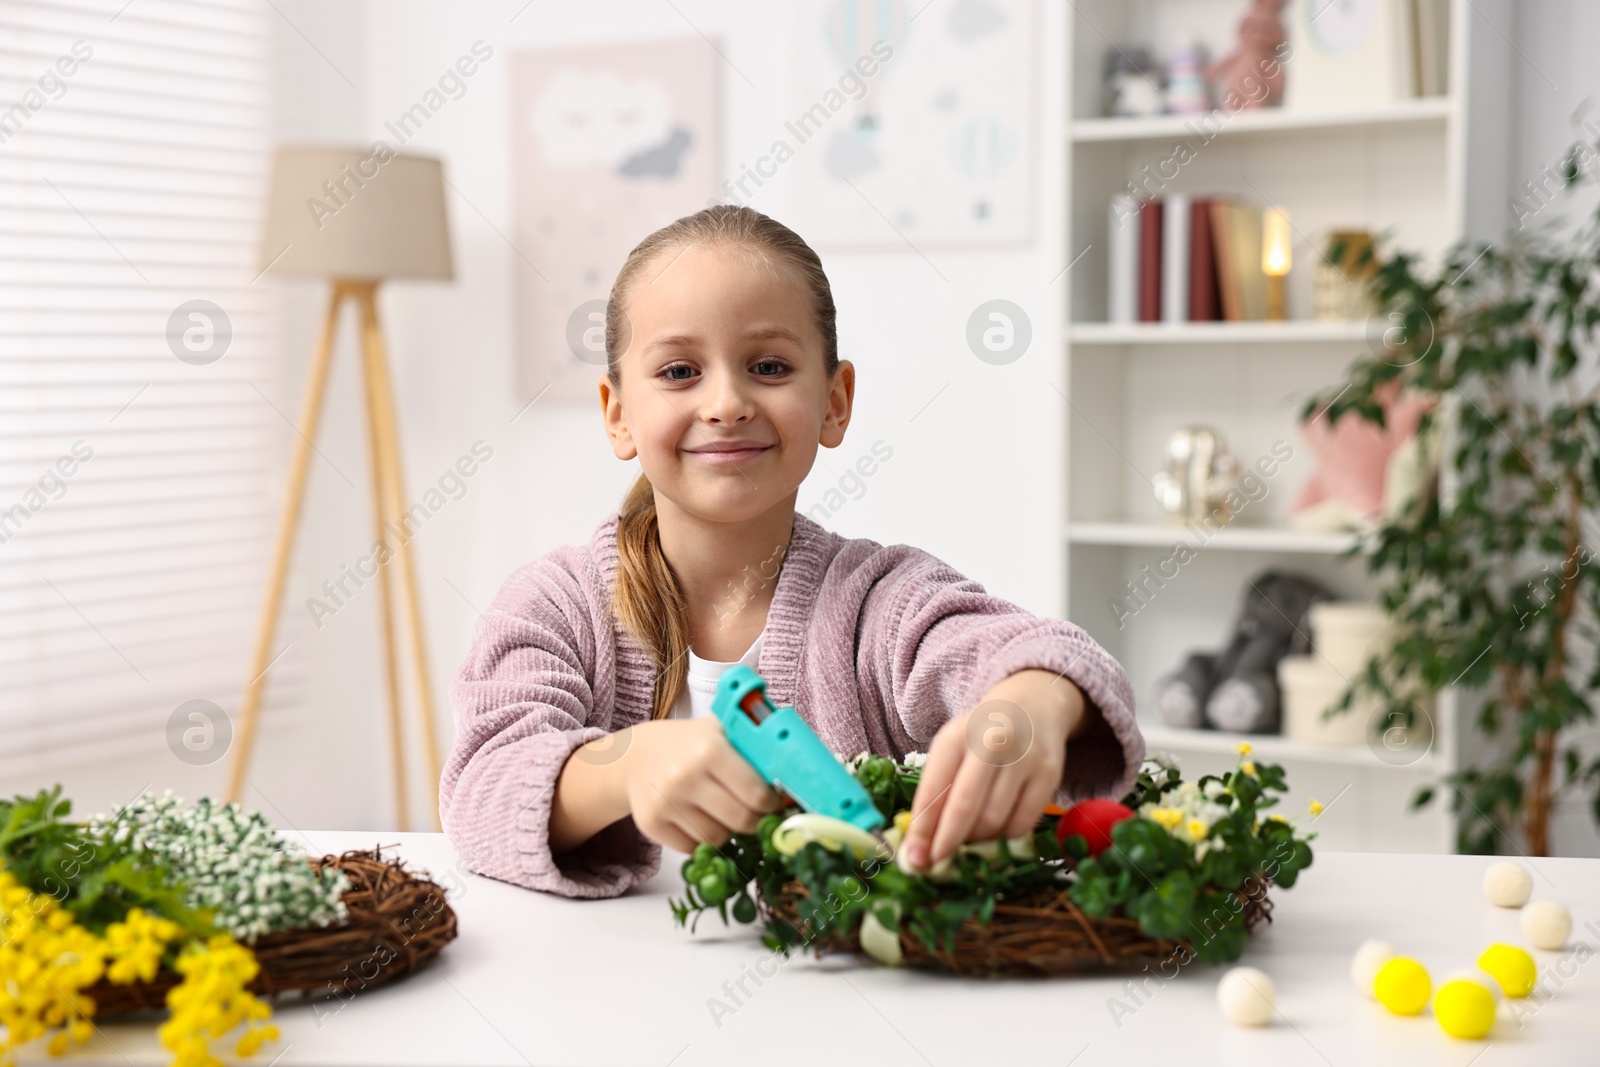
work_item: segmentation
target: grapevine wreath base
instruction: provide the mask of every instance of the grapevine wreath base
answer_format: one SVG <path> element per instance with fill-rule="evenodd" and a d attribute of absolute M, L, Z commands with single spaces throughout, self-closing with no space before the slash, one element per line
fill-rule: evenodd
<path fill-rule="evenodd" d="M 352 886 L 341 897 L 349 916 L 329 926 L 282 929 L 260 937 L 251 947 L 261 969 L 247 988 L 256 995 L 274 995 L 295 991 L 310 995 L 346 985 L 353 991 L 391 982 L 421 968 L 457 935 L 457 921 L 443 888 L 429 879 L 406 870 L 402 860 L 383 858 L 380 849 L 356 850 L 309 860 L 319 872 L 330 867 L 343 871 Z M 149 981 L 117 985 L 103 979 L 83 990 L 94 1000 L 96 1019 L 145 1009 L 166 1010 L 166 995 L 182 979 L 164 968 Z"/>
<path fill-rule="evenodd" d="M 1071 901 L 1066 888 L 1037 887 L 1024 891 L 1007 903 L 997 903 L 988 923 L 968 917 L 957 930 L 952 950 L 932 952 L 910 930 L 902 929 L 898 936 L 904 966 L 972 976 L 1015 976 L 1134 971 L 1175 959 L 1185 962 L 1194 952 L 1188 940 L 1151 937 L 1132 919 L 1120 916 L 1092 919 Z M 1250 880 L 1236 892 L 1246 930 L 1250 931 L 1263 920 L 1270 922 L 1272 905 L 1266 891 L 1271 882 L 1258 877 Z M 797 899 L 810 895 L 800 880 L 791 880 L 774 900 L 756 897 L 762 919 L 779 919 L 804 929 L 796 908 Z M 867 956 L 859 942 L 832 932 L 811 939 L 810 943 L 817 957 L 836 952 Z"/>
<path fill-rule="evenodd" d="M 883 817 L 880 833 L 818 813 L 786 809 L 764 815 L 752 833 L 735 832 L 721 846 L 702 841 L 683 862 L 684 896 L 669 902 L 678 924 L 690 926 L 709 910 L 743 924 L 759 923 L 762 943 L 775 952 L 860 955 L 884 964 L 974 976 L 1042 976 L 1129 971 L 1197 960 L 1210 964 L 1232 963 L 1244 952 L 1256 926 L 1271 919 L 1270 891 L 1291 889 L 1313 858 L 1309 825 L 1324 808 L 1313 798 L 1304 817 L 1271 812 L 1288 788 L 1282 766 L 1254 761 L 1249 743 L 1240 743 L 1235 769 L 1185 782 L 1175 762 L 1165 758 L 1143 761 L 1132 789 L 1119 800 L 1087 797 L 1065 808 L 1047 804 L 1030 833 L 964 844 L 925 870 L 908 868 L 902 854 L 926 756 L 914 752 L 902 760 L 865 753 L 842 761 Z"/>

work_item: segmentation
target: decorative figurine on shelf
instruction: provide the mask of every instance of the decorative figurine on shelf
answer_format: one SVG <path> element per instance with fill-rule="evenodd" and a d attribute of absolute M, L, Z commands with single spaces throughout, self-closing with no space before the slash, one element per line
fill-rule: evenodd
<path fill-rule="evenodd" d="M 1191 652 L 1183 667 L 1157 682 L 1156 703 L 1164 722 L 1183 728 L 1212 728 L 1236 732 L 1273 733 L 1279 729 L 1279 695 L 1276 676 L 1277 664 L 1285 655 L 1306 653 L 1310 646 L 1306 616 L 1312 604 L 1331 599 L 1333 595 L 1314 580 L 1300 575 L 1269 570 L 1250 577 L 1229 645 L 1219 653 Z"/>
<path fill-rule="evenodd" d="M 1240 43 L 1235 51 L 1212 66 L 1208 72 L 1218 104 L 1231 112 L 1247 108 L 1274 107 L 1281 105 L 1283 95 L 1286 34 L 1279 13 L 1284 5 L 1284 0 L 1254 0 L 1239 24 Z"/>
<path fill-rule="evenodd" d="M 1437 466 L 1439 448 L 1437 423 L 1427 438 L 1417 436 L 1421 415 L 1436 402 L 1436 398 L 1415 393 L 1399 396 L 1399 380 L 1392 379 L 1374 390 L 1385 413 L 1385 427 L 1360 419 L 1341 419 L 1330 429 L 1327 419 L 1320 414 L 1303 423 L 1303 433 L 1317 457 L 1317 466 L 1303 484 L 1291 507 L 1290 524 L 1299 529 L 1311 531 L 1366 530 L 1401 514 L 1407 501 L 1431 490 Z"/>
<path fill-rule="evenodd" d="M 1204 113 L 1212 109 L 1210 87 L 1205 78 L 1206 56 L 1202 45 L 1197 44 L 1177 50 L 1168 57 L 1166 66 L 1165 112 L 1176 115 L 1191 115 Z"/>
<path fill-rule="evenodd" d="M 1238 489 L 1241 470 L 1239 462 L 1229 449 L 1219 431 L 1202 425 L 1180 428 L 1168 440 L 1166 469 L 1157 473 L 1152 483 L 1155 493 L 1171 523 L 1180 524 L 1210 518 L 1223 523 L 1233 514 L 1225 498 Z"/>
<path fill-rule="evenodd" d="M 1162 109 L 1162 94 L 1159 71 L 1146 48 L 1113 49 L 1105 55 L 1102 111 L 1108 117 L 1134 117 L 1159 114 Z"/>
<path fill-rule="evenodd" d="M 1312 313 L 1314 319 L 1328 321 L 1356 321 L 1369 319 L 1377 310 L 1370 284 L 1378 269 L 1372 232 L 1365 230 L 1336 230 L 1329 233 L 1327 247 L 1322 259 L 1315 264 L 1313 280 Z"/>

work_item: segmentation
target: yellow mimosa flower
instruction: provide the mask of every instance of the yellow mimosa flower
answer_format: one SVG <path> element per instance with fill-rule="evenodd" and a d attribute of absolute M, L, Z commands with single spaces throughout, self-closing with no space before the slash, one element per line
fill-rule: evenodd
<path fill-rule="evenodd" d="M 1184 813 L 1178 809 L 1166 807 L 1157 807 L 1150 813 L 1150 818 L 1169 831 L 1176 829 L 1182 821 Z"/>

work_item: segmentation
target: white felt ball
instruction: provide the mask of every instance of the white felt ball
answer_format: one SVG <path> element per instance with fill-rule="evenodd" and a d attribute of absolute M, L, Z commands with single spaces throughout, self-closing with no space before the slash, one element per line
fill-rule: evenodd
<path fill-rule="evenodd" d="M 1520 908 L 1527 902 L 1532 890 L 1533 883 L 1531 874 L 1521 865 L 1507 861 L 1497 861 L 1486 868 L 1483 880 L 1483 890 L 1488 899 L 1497 906 L 1509 908 Z"/>
<path fill-rule="evenodd" d="M 1536 900 L 1525 905 L 1520 914 L 1521 929 L 1528 942 L 1537 948 L 1549 951 L 1559 951 L 1565 946 L 1572 929 L 1572 918 L 1567 908 L 1558 902 L 1547 900 Z"/>
<path fill-rule="evenodd" d="M 1224 974 L 1217 987 L 1217 1001 L 1223 1017 L 1234 1025 L 1259 1027 L 1269 1024 L 1274 1011 L 1275 988 L 1270 978 L 1263 972 L 1253 967 L 1242 966 L 1233 968 Z"/>
<path fill-rule="evenodd" d="M 1395 956 L 1392 946 L 1385 942 L 1373 940 L 1366 940 L 1358 948 L 1351 962 L 1350 972 L 1353 983 L 1362 994 L 1373 999 L 1376 975 L 1386 962 Z"/>

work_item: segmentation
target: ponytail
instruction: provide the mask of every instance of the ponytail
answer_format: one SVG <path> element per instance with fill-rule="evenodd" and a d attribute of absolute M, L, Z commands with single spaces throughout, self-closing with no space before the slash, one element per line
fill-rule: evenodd
<path fill-rule="evenodd" d="M 616 529 L 618 560 L 612 603 L 618 619 L 627 630 L 654 652 L 658 668 L 651 719 L 666 719 L 686 686 L 689 631 L 686 607 L 679 585 L 661 549 L 653 486 L 642 472 L 628 493 L 621 508 Z"/>

